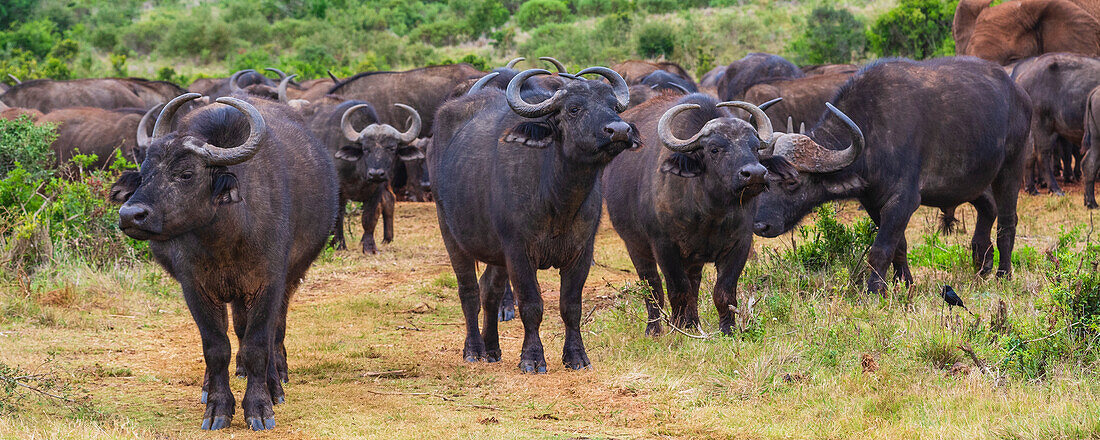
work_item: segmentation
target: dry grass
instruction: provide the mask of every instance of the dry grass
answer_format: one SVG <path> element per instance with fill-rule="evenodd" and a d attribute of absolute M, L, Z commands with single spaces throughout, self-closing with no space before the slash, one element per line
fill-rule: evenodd
<path fill-rule="evenodd" d="M 972 367 L 968 374 L 949 371 L 955 362 L 969 362 L 953 345 L 966 339 L 967 320 L 956 314 L 944 317 L 936 291 L 942 282 L 951 282 L 974 310 L 987 317 L 998 299 L 1008 302 L 1010 320 L 1039 316 L 1037 295 L 1047 283 L 1041 273 L 1018 270 L 1013 280 L 979 279 L 967 271 L 914 268 L 914 300 L 909 308 L 897 303 L 901 288 L 886 301 L 863 298 L 862 285 L 827 279 L 813 280 L 820 289 L 777 291 L 773 285 L 742 284 L 742 297 L 758 296 L 763 332 L 752 337 L 696 340 L 674 335 L 654 339 L 643 336 L 644 313 L 641 301 L 622 286 L 637 279 L 619 239 L 605 222 L 597 239 L 596 261 L 585 290 L 585 310 L 596 308 L 584 330 L 593 370 L 569 372 L 556 361 L 564 333 L 556 309 L 558 274 L 548 271 L 540 274 L 548 309 L 542 331 L 550 365 L 548 375 L 524 376 L 515 369 L 523 331 L 518 320 L 502 324 L 503 363 L 466 365 L 461 358 L 463 334 L 454 280 L 438 232 L 432 204 L 400 204 L 395 241 L 373 257 L 351 252 L 326 253 L 311 271 L 291 306 L 287 340 L 291 376 L 287 403 L 278 407 L 275 438 L 863 438 L 1095 438 L 1100 435 L 1100 385 L 1093 366 L 1058 365 L 1042 380 L 993 380 Z M 203 366 L 198 335 L 174 284 L 152 265 L 145 265 L 102 273 L 80 268 L 52 275 L 50 286 L 4 286 L 0 294 L 0 363 L 33 366 L 48 358 L 90 397 L 96 416 L 76 415 L 43 401 L 0 419 L 0 438 L 224 438 L 228 435 L 252 437 L 238 416 L 227 434 L 198 431 L 203 408 L 198 402 Z M 1059 228 L 1089 223 L 1091 215 L 1081 207 L 1080 191 L 1063 198 L 1021 196 L 1019 243 L 1041 251 L 1053 243 Z M 936 212 L 922 207 L 909 226 L 910 244 L 936 229 Z M 757 241 L 758 254 L 791 246 L 791 237 Z M 714 331 L 716 319 L 707 294 L 701 297 L 707 331 Z M 777 320 L 766 297 L 784 296 L 791 300 Z M 840 213 L 847 220 L 864 214 L 848 203 Z M 973 228 L 973 210 L 959 210 L 965 228 Z M 970 244 L 967 235 L 950 235 L 947 244 Z M 240 399 L 245 381 L 233 378 L 233 390 Z M 704 274 L 713 283 L 713 269 Z"/>

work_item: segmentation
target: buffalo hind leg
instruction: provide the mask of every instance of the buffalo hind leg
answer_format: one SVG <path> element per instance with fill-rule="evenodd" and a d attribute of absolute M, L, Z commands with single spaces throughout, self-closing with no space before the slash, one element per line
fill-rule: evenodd
<path fill-rule="evenodd" d="M 487 265 L 479 283 L 481 292 L 481 296 L 484 300 L 483 308 L 485 313 L 483 321 L 482 335 L 485 346 L 486 358 L 487 362 L 499 362 L 502 356 L 499 343 L 498 318 L 493 312 L 501 310 L 501 299 L 509 284 L 506 268 L 501 266 Z"/>
<path fill-rule="evenodd" d="M 347 250 L 344 234 L 344 221 L 347 202 L 347 199 L 341 194 L 339 198 L 339 208 L 337 212 L 337 220 L 334 229 L 331 244 L 336 250 Z"/>
<path fill-rule="evenodd" d="M 1100 175 L 1100 147 L 1092 147 L 1085 155 L 1083 161 L 1083 172 L 1084 202 L 1086 207 L 1090 209 L 1096 209 L 1098 206 L 1095 196 L 1095 184 L 1099 173 Z"/>
<path fill-rule="evenodd" d="M 977 199 L 970 202 L 977 212 L 977 218 L 971 244 L 973 265 L 978 274 L 983 276 L 989 274 L 992 269 L 994 248 L 990 236 L 994 221 L 997 216 L 997 206 L 990 192 L 986 191 Z"/>
<path fill-rule="evenodd" d="M 247 372 L 244 365 L 243 355 L 244 339 L 246 333 L 247 323 L 247 309 L 242 299 L 237 299 L 231 304 L 233 327 L 238 340 L 238 350 L 235 362 L 236 366 L 235 376 L 242 378 L 247 377 Z"/>
<path fill-rule="evenodd" d="M 657 263 L 665 279 L 666 285 L 666 292 L 670 303 L 669 320 L 671 325 L 682 329 L 696 327 L 699 323 L 697 307 L 697 303 L 693 304 L 688 300 L 691 296 L 692 285 L 689 275 L 680 258 L 678 248 L 658 246 L 657 252 Z"/>
<path fill-rule="evenodd" d="M 509 321 L 515 318 L 515 296 L 509 283 L 505 287 L 504 293 L 501 300 L 497 315 L 499 321 Z"/>
<path fill-rule="evenodd" d="M 644 299 L 647 311 L 647 324 L 645 330 L 646 336 L 659 336 L 663 331 L 661 323 L 661 310 L 664 306 L 664 295 L 660 276 L 650 248 L 638 249 L 627 245 L 628 254 L 640 279 L 648 284 L 649 292 Z"/>
<path fill-rule="evenodd" d="M 522 243 L 518 243 L 506 250 L 508 276 L 515 293 L 519 308 L 520 318 L 524 328 L 524 336 L 520 360 L 518 366 L 522 373 L 545 373 L 547 369 L 544 352 L 544 348 L 540 338 L 539 331 L 543 317 L 543 302 L 535 268 L 528 258 Z M 564 297 L 568 294 L 564 291 L 560 294 Z M 566 278 L 563 273 L 562 278 L 563 284 Z"/>
<path fill-rule="evenodd" d="M 995 200 L 997 215 L 997 246 L 999 253 L 998 269 L 996 275 L 1000 277 L 1006 277 L 1011 275 L 1011 256 L 1013 251 L 1018 219 L 1017 212 L 1018 195 L 1020 182 L 1015 173 L 1010 172 L 1011 166 L 1007 165 L 994 181 L 992 187 L 992 194 Z"/>
<path fill-rule="evenodd" d="M 185 285 L 183 289 L 183 296 L 199 331 L 202 342 L 204 360 L 206 368 L 204 382 L 203 399 L 206 406 L 201 429 L 206 430 L 215 430 L 229 427 L 234 413 L 236 403 L 229 385 L 229 377 L 228 368 L 231 355 L 231 347 L 227 332 L 228 328 L 225 304 L 215 304 L 206 300 L 206 296 Z"/>
<path fill-rule="evenodd" d="M 581 324 L 583 288 L 591 267 L 593 252 L 593 244 L 591 240 L 586 247 L 586 251 L 571 265 L 560 270 L 561 284 L 559 303 L 560 313 L 565 329 L 565 335 L 562 358 L 563 365 L 574 370 L 587 369 L 590 365 L 590 361 L 586 353 L 580 329 Z"/>
<path fill-rule="evenodd" d="M 731 251 L 724 255 L 715 263 L 718 273 L 713 295 L 713 300 L 719 316 L 719 326 L 724 335 L 732 335 L 736 322 L 736 310 L 738 306 L 737 291 L 737 284 L 752 248 L 752 237 L 750 235 L 738 241 Z"/>

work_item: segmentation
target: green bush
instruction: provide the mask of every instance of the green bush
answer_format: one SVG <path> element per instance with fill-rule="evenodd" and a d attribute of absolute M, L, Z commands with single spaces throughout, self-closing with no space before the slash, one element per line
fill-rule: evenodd
<path fill-rule="evenodd" d="M 39 0 L 5 0 L 0 3 L 0 29 L 6 29 L 14 22 L 28 17 L 37 4 Z"/>
<path fill-rule="evenodd" d="M 47 20 L 37 20 L 28 22 L 15 26 L 8 32 L 0 32 L 0 48 L 13 48 L 25 50 L 37 58 L 45 57 L 61 37 L 54 22 Z"/>
<path fill-rule="evenodd" d="M 416 28 L 410 35 L 411 38 L 418 39 L 426 43 L 436 46 L 452 45 L 461 42 L 466 41 L 471 31 L 467 26 L 466 22 L 452 21 L 442 21 L 424 24 Z"/>
<path fill-rule="evenodd" d="M 633 12 L 635 4 L 628 0 L 577 0 L 573 2 L 578 14 L 588 16 L 597 16 L 615 13 L 626 13 Z"/>
<path fill-rule="evenodd" d="M 802 240 L 800 244 L 788 251 L 787 258 L 807 269 L 815 270 L 824 268 L 835 263 L 843 263 L 851 265 L 858 263 L 874 239 L 876 229 L 870 219 L 864 218 L 849 227 L 839 222 L 833 204 L 825 204 L 816 209 L 817 218 L 814 225 L 801 227 L 798 230 Z"/>
<path fill-rule="evenodd" d="M 529 0 L 521 5 L 515 16 L 516 24 L 521 28 L 525 30 L 548 24 L 565 22 L 570 20 L 572 17 L 569 9 L 565 2 L 558 0 Z"/>
<path fill-rule="evenodd" d="M 807 19 L 803 32 L 788 44 L 787 50 L 791 52 L 796 63 L 809 64 L 850 63 L 863 55 L 868 41 L 863 30 L 865 25 L 847 9 L 837 9 L 828 5 L 815 7 Z"/>
<path fill-rule="evenodd" d="M 40 126 L 35 125 L 26 115 L 14 120 L 0 119 L 0 175 L 5 175 L 20 167 L 32 177 L 40 177 L 44 175 L 54 166 L 55 158 L 50 145 L 57 137 L 53 126 L 48 124 Z"/>
<path fill-rule="evenodd" d="M 662 55 L 668 57 L 672 55 L 675 47 L 676 35 L 676 31 L 671 25 L 661 22 L 650 22 L 643 25 L 638 32 L 637 41 L 637 50 L 640 55 L 647 58 L 654 58 Z"/>
<path fill-rule="evenodd" d="M 872 52 L 879 56 L 898 56 L 916 59 L 954 55 L 954 41 L 952 35 L 952 23 L 957 0 L 902 0 L 897 7 L 880 16 L 867 31 L 867 36 Z"/>

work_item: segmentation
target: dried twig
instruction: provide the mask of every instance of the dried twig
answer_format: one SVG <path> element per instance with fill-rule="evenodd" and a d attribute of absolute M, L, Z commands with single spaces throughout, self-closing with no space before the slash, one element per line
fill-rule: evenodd
<path fill-rule="evenodd" d="M 975 353 L 969 345 L 970 344 L 962 343 L 958 345 L 958 348 L 966 353 L 972 360 L 975 364 L 983 373 L 992 377 L 995 377 L 994 373 L 991 370 Z"/>
<path fill-rule="evenodd" d="M 471 404 L 460 402 L 455 399 L 445 396 L 437 394 L 424 392 L 387 392 L 371 390 L 367 390 L 367 392 L 377 395 L 406 396 L 423 396 L 439 398 L 444 401 L 451 402 L 464 406 L 474 407 L 475 408 L 498 411 L 501 409 L 487 405 Z"/>

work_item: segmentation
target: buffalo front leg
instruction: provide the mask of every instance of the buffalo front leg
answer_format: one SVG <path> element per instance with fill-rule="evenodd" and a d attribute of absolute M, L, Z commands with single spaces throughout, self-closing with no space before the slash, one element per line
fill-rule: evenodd
<path fill-rule="evenodd" d="M 894 270 L 893 279 L 895 283 L 902 280 L 907 288 L 913 283 L 912 275 L 908 264 L 907 255 L 907 240 L 903 232 L 897 243 L 893 260 L 893 266 Z"/>
<path fill-rule="evenodd" d="M 381 213 L 383 221 L 383 238 L 382 243 L 387 244 L 392 242 L 394 237 L 394 219 L 395 203 L 396 199 L 394 194 L 388 184 L 382 189 L 381 202 Z"/>
<path fill-rule="evenodd" d="M 363 229 L 363 235 L 361 240 L 362 252 L 366 254 L 377 254 L 377 249 L 374 237 L 374 233 L 376 229 L 383 199 L 379 191 L 369 199 L 363 202 L 361 221 Z"/>
<path fill-rule="evenodd" d="M 887 267 L 893 262 L 899 240 L 902 236 L 910 218 L 919 205 L 919 195 L 916 188 L 912 188 L 908 195 L 896 195 L 889 200 L 882 209 L 878 210 L 879 224 L 879 229 L 873 242 L 868 252 L 868 261 L 870 268 L 870 272 L 867 283 L 869 292 L 885 296 L 886 286 L 884 277 Z"/>
<path fill-rule="evenodd" d="M 591 267 L 593 252 L 593 246 L 591 241 L 586 248 L 586 252 L 571 265 L 560 270 L 561 284 L 561 292 L 559 300 L 560 313 L 565 329 L 565 335 L 562 358 L 563 365 L 574 370 L 587 369 L 591 364 L 585 349 L 580 329 L 581 323 L 583 288 Z"/>
<path fill-rule="evenodd" d="M 276 330 L 282 315 L 281 308 L 286 292 L 285 283 L 280 275 L 269 276 L 268 284 L 258 292 L 248 308 L 248 324 L 243 352 L 248 378 L 244 397 L 242 403 L 246 424 L 254 431 L 274 429 L 275 425 L 273 402 L 283 398 L 281 379 L 277 369 L 276 352 L 274 348 Z"/>
<path fill-rule="evenodd" d="M 501 299 L 508 287 L 508 277 L 506 268 L 502 266 L 488 265 L 482 275 L 479 283 L 484 304 L 484 316 L 482 334 L 485 346 L 486 360 L 490 362 L 500 362 L 502 354 L 499 343 L 498 320 L 497 312 L 501 309 Z"/>
<path fill-rule="evenodd" d="M 716 261 L 716 268 L 718 273 L 713 295 L 713 301 L 719 316 L 719 326 L 723 334 L 732 335 L 736 320 L 735 312 L 738 306 L 737 293 L 737 283 L 746 263 L 751 250 L 752 237 L 749 233 L 747 236 L 738 241 L 731 250 Z"/>
<path fill-rule="evenodd" d="M 547 369 L 543 345 L 540 338 L 539 331 L 543 317 L 543 302 L 537 279 L 536 269 L 528 259 L 521 244 L 515 249 L 506 250 L 508 276 L 516 296 L 520 316 L 524 329 L 524 336 L 521 355 L 518 367 L 523 373 L 545 373 Z M 567 294 L 563 290 L 562 297 Z"/>
<path fill-rule="evenodd" d="M 199 331 L 202 342 L 204 360 L 206 367 L 202 400 L 207 404 L 201 426 L 202 430 L 214 430 L 228 428 L 235 410 L 235 400 L 229 385 L 228 367 L 231 354 L 231 346 L 227 333 L 228 327 L 225 304 L 207 301 L 208 296 L 202 294 L 187 286 L 183 286 L 183 296 Z"/>

